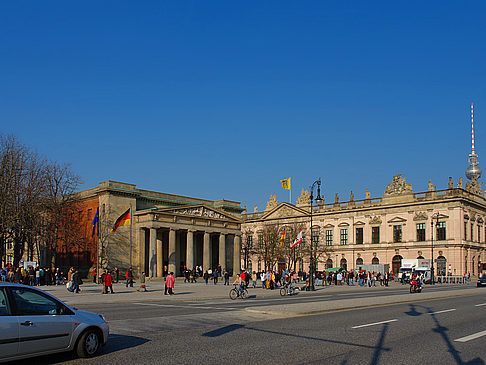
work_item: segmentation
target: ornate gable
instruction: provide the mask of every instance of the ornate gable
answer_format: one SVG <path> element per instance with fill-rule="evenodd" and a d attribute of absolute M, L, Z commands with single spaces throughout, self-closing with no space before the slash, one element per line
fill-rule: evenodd
<path fill-rule="evenodd" d="M 369 223 L 371 225 L 380 225 L 382 222 L 381 218 L 378 216 L 372 216 L 374 217 L 370 218 Z"/>
<path fill-rule="evenodd" d="M 291 217 L 298 217 L 307 216 L 307 213 L 303 210 L 295 206 L 285 202 L 278 205 L 277 207 L 263 215 L 261 219 L 265 220 L 266 219 L 275 219 Z"/>
<path fill-rule="evenodd" d="M 416 212 L 414 217 L 413 220 L 416 221 L 426 221 L 428 219 L 428 215 L 424 212 Z"/>
<path fill-rule="evenodd" d="M 407 194 L 411 194 L 413 193 L 412 189 L 412 185 L 406 183 L 406 179 L 400 174 L 399 174 L 395 176 L 394 176 L 391 183 L 387 186 L 385 191 L 384 196 L 393 196 Z"/>

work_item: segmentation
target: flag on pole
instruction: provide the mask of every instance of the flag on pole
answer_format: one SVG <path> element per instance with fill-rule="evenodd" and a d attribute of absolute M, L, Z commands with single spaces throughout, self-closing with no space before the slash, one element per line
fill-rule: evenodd
<path fill-rule="evenodd" d="M 294 241 L 291 247 L 292 248 L 300 244 L 301 242 L 302 244 L 302 230 L 300 230 L 297 236 L 297 237 Z"/>
<path fill-rule="evenodd" d="M 291 179 L 289 176 L 289 178 L 282 180 L 280 180 L 282 185 L 282 188 L 289 190 L 291 189 Z"/>
<path fill-rule="evenodd" d="M 284 246 L 285 241 L 286 233 L 284 228 L 282 235 L 280 239 L 280 243 L 281 247 L 285 247 Z"/>
<path fill-rule="evenodd" d="M 130 209 L 129 209 L 119 217 L 116 221 L 110 233 L 113 234 L 114 234 L 119 226 L 131 225 L 130 224 Z"/>
<path fill-rule="evenodd" d="M 99 219 L 99 205 L 98 208 L 96 212 L 95 216 L 92 222 L 93 227 L 92 230 L 92 237 L 93 237 L 96 231 L 96 229 Z"/>

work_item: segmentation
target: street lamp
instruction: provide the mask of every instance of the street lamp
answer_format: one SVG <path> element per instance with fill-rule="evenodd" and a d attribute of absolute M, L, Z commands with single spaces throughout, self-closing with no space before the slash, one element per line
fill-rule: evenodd
<path fill-rule="evenodd" d="M 433 285 L 435 284 L 434 279 L 434 240 L 433 242 L 434 234 L 434 226 L 433 215 L 431 218 L 431 284 Z M 439 213 L 437 213 L 436 219 L 437 219 L 435 227 L 437 230 L 437 241 L 439 240 L 438 231 L 439 226 L 440 228 L 439 219 Z"/>
<path fill-rule="evenodd" d="M 315 291 L 314 278 L 314 267 L 313 244 L 313 240 L 312 229 L 313 225 L 312 220 L 313 206 L 314 196 L 313 194 L 315 186 L 317 185 L 317 196 L 315 197 L 315 201 L 318 206 L 323 202 L 320 196 L 320 188 L 321 182 L 320 178 L 314 182 L 310 188 L 310 269 L 309 288 L 311 291 Z"/>

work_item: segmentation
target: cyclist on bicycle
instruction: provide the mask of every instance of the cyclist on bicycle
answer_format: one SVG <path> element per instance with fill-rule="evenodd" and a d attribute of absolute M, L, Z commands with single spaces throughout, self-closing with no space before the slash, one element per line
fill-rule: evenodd
<path fill-rule="evenodd" d="M 241 293 L 244 289 L 244 285 L 245 285 L 240 275 L 241 274 L 237 274 L 237 276 L 233 284 L 234 285 L 238 285 L 239 290 Z"/>

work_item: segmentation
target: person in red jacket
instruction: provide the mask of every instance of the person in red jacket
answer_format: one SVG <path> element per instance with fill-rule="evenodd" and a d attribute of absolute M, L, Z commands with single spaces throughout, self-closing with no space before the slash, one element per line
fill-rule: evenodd
<path fill-rule="evenodd" d="M 112 285 L 113 282 L 111 274 L 106 270 L 104 270 L 103 277 L 103 294 L 108 293 L 108 288 L 110 289 L 111 293 L 114 293 Z"/>
<path fill-rule="evenodd" d="M 175 280 L 175 278 L 173 272 L 170 272 L 168 276 L 166 277 L 165 288 L 165 293 L 163 294 L 167 295 L 167 291 L 170 295 L 174 295 L 173 291 Z"/>

